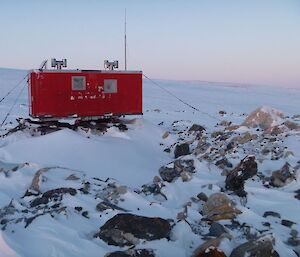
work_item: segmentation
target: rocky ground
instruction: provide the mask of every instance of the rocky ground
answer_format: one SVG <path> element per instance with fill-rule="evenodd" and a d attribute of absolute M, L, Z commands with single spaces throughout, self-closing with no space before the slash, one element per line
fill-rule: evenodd
<path fill-rule="evenodd" d="M 18 173 L 29 173 L 22 195 L 14 198 L 0 210 L 0 224 L 4 233 L 14 233 L 21 230 L 27 230 L 42 218 L 57 220 L 65 219 L 70 221 L 63 227 L 74 226 L 74 221 L 86 224 L 99 224 L 91 227 L 88 239 L 108 246 L 106 256 L 115 257 L 132 256 L 136 257 L 171 256 L 173 250 L 177 251 L 177 256 L 227 256 L 238 257 L 254 256 L 258 257 L 277 256 L 299 256 L 300 252 L 299 224 L 300 198 L 299 173 L 300 165 L 299 153 L 300 133 L 299 116 L 285 117 L 283 113 L 270 108 L 262 107 L 248 115 L 242 124 L 233 124 L 227 120 L 225 111 L 220 111 L 221 121 L 217 123 L 213 129 L 206 128 L 205 124 L 191 124 L 185 121 L 174 121 L 168 130 L 161 136 L 161 151 L 173 155 L 173 160 L 158 169 L 152 181 L 136 188 L 121 184 L 112 178 L 90 177 L 83 172 L 58 166 L 40 168 L 34 172 L 31 163 L 3 165 L 0 172 L 9 178 Z M 39 137 L 66 127 L 49 127 L 41 131 L 38 127 L 21 122 L 17 128 L 9 131 L 4 137 L 14 133 L 24 133 L 30 136 Z M 100 136 L 110 130 L 110 126 L 101 126 L 101 129 L 85 125 L 74 128 L 77 132 L 87 133 L 87 126 L 90 133 Z M 119 128 L 124 134 L 127 128 L 124 124 Z"/>

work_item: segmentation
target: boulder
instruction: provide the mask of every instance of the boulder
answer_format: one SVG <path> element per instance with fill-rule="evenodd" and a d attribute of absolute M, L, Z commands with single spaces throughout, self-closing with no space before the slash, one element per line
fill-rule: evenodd
<path fill-rule="evenodd" d="M 133 214 L 118 214 L 111 218 L 101 227 L 99 232 L 94 237 L 98 237 L 110 245 L 123 246 L 136 245 L 139 241 L 139 239 L 144 239 L 148 241 L 160 239 L 164 238 L 168 238 L 171 230 L 171 224 L 166 220 L 161 218 L 155 217 L 153 218 L 135 215 Z"/>
<path fill-rule="evenodd" d="M 268 107 L 260 107 L 255 110 L 251 113 L 249 115 L 241 125 L 246 126 L 252 128 L 258 127 L 264 130 L 268 129 L 275 126 L 281 125 L 283 122 L 283 117 L 284 117 L 283 113 L 275 109 Z"/>
<path fill-rule="evenodd" d="M 181 144 L 177 144 L 174 151 L 175 158 L 177 158 L 181 156 L 184 156 L 190 154 L 189 144 L 188 143 L 185 143 Z"/>
<path fill-rule="evenodd" d="M 202 126 L 198 124 L 193 124 L 189 129 L 188 131 L 191 132 L 201 132 L 205 131 L 205 128 Z"/>
<path fill-rule="evenodd" d="M 274 240 L 271 236 L 264 236 L 254 240 L 251 240 L 243 244 L 242 244 L 233 250 L 230 256 L 231 257 L 244 257 L 248 256 L 255 257 L 270 257 L 275 256 L 276 253 L 273 248 Z"/>
<path fill-rule="evenodd" d="M 239 210 L 234 207 L 234 205 L 228 197 L 223 193 L 213 193 L 208 199 L 205 203 L 203 207 L 203 214 L 209 219 L 215 221 L 235 218 L 237 215 L 241 213 Z"/>
<path fill-rule="evenodd" d="M 245 180 L 249 179 L 257 174 L 257 164 L 254 156 L 246 156 L 233 170 L 229 172 L 227 176 L 225 181 L 225 185 L 226 189 L 234 191 L 237 195 L 242 197 L 246 195 L 246 193 L 244 190 L 244 186 Z"/>
<path fill-rule="evenodd" d="M 185 160 L 179 159 L 170 163 L 165 166 L 163 166 L 159 169 L 159 173 L 161 177 L 164 181 L 171 182 L 176 178 L 180 177 L 182 172 L 193 173 L 195 172 L 194 161 L 195 160 Z"/>
<path fill-rule="evenodd" d="M 278 170 L 273 172 L 270 179 L 270 185 L 274 186 L 275 187 L 282 187 L 286 185 L 296 179 L 295 172 L 295 171 L 292 166 L 288 163 L 286 162 L 281 169 Z"/>

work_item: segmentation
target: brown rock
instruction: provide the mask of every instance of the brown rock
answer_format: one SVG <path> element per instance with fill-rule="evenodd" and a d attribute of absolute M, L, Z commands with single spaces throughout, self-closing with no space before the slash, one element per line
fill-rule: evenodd
<path fill-rule="evenodd" d="M 286 185 L 296 179 L 295 172 L 295 170 L 291 166 L 290 164 L 286 162 L 282 168 L 278 170 L 273 172 L 271 178 L 270 184 L 273 186 L 278 187 L 282 187 Z"/>
<path fill-rule="evenodd" d="M 225 194 L 221 193 L 213 193 L 208 199 L 205 203 L 203 207 L 203 214 L 209 219 L 215 221 L 227 219 L 232 219 L 238 216 L 236 215 L 242 213 L 237 209 L 236 209 L 231 201 Z"/>
<path fill-rule="evenodd" d="M 238 125 L 232 125 L 225 128 L 225 130 L 229 131 L 233 131 L 238 129 L 239 128 L 241 127 Z"/>
<path fill-rule="evenodd" d="M 251 113 L 250 114 L 241 125 L 246 126 L 252 128 L 259 127 L 264 130 L 281 124 L 284 116 L 283 113 L 277 110 L 267 107 L 260 107 L 255 110 Z"/>
<path fill-rule="evenodd" d="M 170 133 L 167 131 L 163 134 L 162 138 L 165 139 L 169 136 Z"/>

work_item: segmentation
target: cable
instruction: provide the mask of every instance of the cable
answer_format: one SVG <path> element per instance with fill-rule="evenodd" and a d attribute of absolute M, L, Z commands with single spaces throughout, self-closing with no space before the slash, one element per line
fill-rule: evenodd
<path fill-rule="evenodd" d="M 7 113 L 5 117 L 0 126 L 1 129 L 7 119 L 11 113 L 11 112 L 16 104 L 21 95 L 25 88 L 26 84 L 24 84 L 23 87 L 16 98 L 15 99 L 14 103 L 13 104 Z"/>
<path fill-rule="evenodd" d="M 17 83 L 16 86 L 13 87 L 5 96 L 1 98 L 0 103 L 8 96 L 20 85 L 21 85 L 24 80 L 28 77 L 28 74 L 25 74 L 27 75 L 23 77 L 22 80 Z"/>
<path fill-rule="evenodd" d="M 222 120 L 206 112 L 201 111 L 201 110 L 195 107 L 189 103 L 180 98 L 173 93 L 168 90 L 160 85 L 160 84 L 149 78 L 149 77 L 144 74 L 143 75 L 143 76 L 155 85 L 157 86 L 164 91 L 185 105 L 198 112 L 205 115 L 209 116 L 209 117 L 218 121 L 222 121 Z"/>

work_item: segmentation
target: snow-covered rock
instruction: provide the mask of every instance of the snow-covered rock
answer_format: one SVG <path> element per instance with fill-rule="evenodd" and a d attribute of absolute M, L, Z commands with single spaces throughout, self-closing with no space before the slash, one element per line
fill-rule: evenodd
<path fill-rule="evenodd" d="M 252 128 L 258 127 L 264 130 L 280 125 L 283 123 L 284 114 L 281 111 L 265 106 L 258 108 L 249 114 L 249 115 L 241 125 L 244 126 Z"/>

